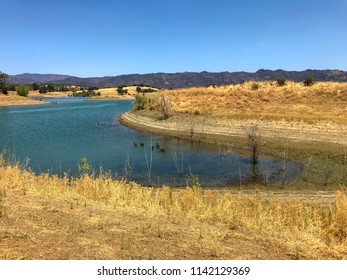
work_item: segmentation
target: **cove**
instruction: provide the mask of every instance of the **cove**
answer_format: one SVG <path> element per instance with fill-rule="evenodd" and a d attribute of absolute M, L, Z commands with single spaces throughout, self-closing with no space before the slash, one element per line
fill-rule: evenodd
<path fill-rule="evenodd" d="M 55 174 L 67 174 L 73 176 L 79 176 L 78 165 L 84 155 L 92 165 L 97 174 L 100 170 L 109 171 L 114 177 L 124 177 L 126 166 L 130 166 L 128 174 L 129 178 L 144 185 L 159 185 L 186 186 L 186 177 L 190 169 L 193 174 L 198 176 L 200 186 L 213 186 L 217 187 L 232 185 L 244 184 L 254 179 L 254 171 L 249 157 L 233 153 L 229 151 L 221 155 L 216 147 L 199 143 L 175 139 L 136 131 L 120 124 L 117 120 L 117 116 L 132 109 L 132 101 L 88 101 L 83 98 L 43 98 L 53 104 L 29 106 L 0 107 L 0 146 L 1 152 L 5 147 L 14 155 L 19 162 L 29 158 L 28 167 L 36 173 L 47 172 Z M 282 160 L 268 157 L 262 156 L 256 172 L 259 180 L 266 175 L 270 181 L 278 180 L 281 176 Z M 292 178 L 298 175 L 300 171 L 300 166 L 293 162 L 287 162 L 286 178 Z"/>

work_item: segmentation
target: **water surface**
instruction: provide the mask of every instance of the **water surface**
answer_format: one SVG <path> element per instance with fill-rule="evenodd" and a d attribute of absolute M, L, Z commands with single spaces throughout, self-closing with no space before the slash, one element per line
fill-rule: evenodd
<path fill-rule="evenodd" d="M 81 158 L 85 155 L 97 173 L 101 169 L 110 171 L 114 176 L 124 176 L 126 163 L 129 159 L 131 170 L 130 179 L 146 185 L 150 182 L 151 185 L 186 185 L 186 176 L 191 168 L 193 174 L 197 175 L 201 186 L 222 186 L 243 183 L 252 180 L 254 174 L 252 166 L 248 157 L 229 152 L 221 155 L 215 147 L 155 135 L 136 131 L 119 124 L 117 116 L 131 109 L 132 105 L 131 101 L 88 101 L 82 98 L 47 98 L 43 101 L 54 101 L 54 104 L 17 107 L 0 107 L 0 149 L 7 148 L 21 161 L 28 157 L 30 168 L 37 173 L 46 172 L 62 174 L 79 175 L 78 164 Z M 281 175 L 282 160 L 262 156 L 257 172 L 260 180 L 266 176 L 270 181 L 279 179 Z M 299 166 L 294 163 L 287 163 L 287 176 L 292 177 L 299 173 Z M 164 151 L 161 152 L 155 147 L 157 142 Z"/>

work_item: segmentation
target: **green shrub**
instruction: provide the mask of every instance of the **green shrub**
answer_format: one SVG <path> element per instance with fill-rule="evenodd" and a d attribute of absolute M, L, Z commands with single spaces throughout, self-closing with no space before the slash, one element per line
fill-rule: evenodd
<path fill-rule="evenodd" d="M 148 101 L 145 95 L 143 94 L 137 94 L 135 97 L 135 99 L 133 105 L 133 109 L 137 111 L 140 110 L 144 110 L 146 105 Z"/>
<path fill-rule="evenodd" d="M 29 93 L 29 88 L 26 86 L 24 85 L 20 85 L 16 87 L 17 94 L 20 96 L 22 96 L 27 97 Z"/>
<path fill-rule="evenodd" d="M 307 76 L 303 82 L 304 86 L 312 86 L 314 83 L 314 78 L 311 76 Z"/>
<path fill-rule="evenodd" d="M 285 86 L 286 84 L 286 79 L 284 78 L 277 78 L 277 85 L 281 87 L 281 86 Z"/>
<path fill-rule="evenodd" d="M 198 175 L 194 174 L 191 169 L 191 167 L 189 167 L 189 171 L 187 175 L 186 176 L 186 183 L 187 187 L 198 187 L 200 186 L 199 181 Z"/>
<path fill-rule="evenodd" d="M 84 155 L 81 159 L 79 165 L 78 163 L 78 168 L 81 175 L 85 174 L 89 174 L 91 172 L 92 168 L 92 166 L 88 161 L 87 157 Z"/>
<path fill-rule="evenodd" d="M 258 90 L 260 87 L 261 86 L 257 83 L 252 83 L 251 85 L 251 89 L 254 90 Z"/>

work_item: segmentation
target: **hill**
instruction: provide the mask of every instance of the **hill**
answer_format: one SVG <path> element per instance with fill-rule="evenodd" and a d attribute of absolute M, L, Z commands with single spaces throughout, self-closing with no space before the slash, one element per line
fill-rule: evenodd
<path fill-rule="evenodd" d="M 297 82 L 301 82 L 308 76 L 313 76 L 316 81 L 324 81 L 347 82 L 347 72 L 339 70 L 309 70 L 301 71 L 269 70 L 261 69 L 254 73 L 248 72 L 217 72 L 219 73 L 206 72 L 161 73 L 143 74 L 131 74 L 116 76 L 82 78 L 65 75 L 43 74 L 31 74 L 9 75 L 9 82 L 17 84 L 23 83 L 27 84 L 34 83 L 74 84 L 84 86 L 109 87 L 117 87 L 123 85 L 128 85 L 141 84 L 159 88 L 181 88 L 206 86 L 212 84 L 222 85 L 233 84 L 237 84 L 244 81 L 264 81 L 275 80 L 280 77 Z"/>
<path fill-rule="evenodd" d="M 25 73 L 23 74 L 13 75 L 9 75 L 9 83 L 20 84 L 29 84 L 36 83 L 40 84 L 44 83 L 48 83 L 59 80 L 64 80 L 70 77 L 71 76 L 66 75 L 54 74 L 35 74 Z"/>

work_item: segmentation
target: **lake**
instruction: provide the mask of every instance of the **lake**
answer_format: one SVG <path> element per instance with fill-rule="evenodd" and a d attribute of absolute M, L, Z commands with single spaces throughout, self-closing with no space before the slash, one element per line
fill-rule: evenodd
<path fill-rule="evenodd" d="M 216 147 L 189 141 L 185 141 L 136 131 L 120 124 L 117 120 L 117 116 L 132 109 L 132 101 L 88 101 L 82 98 L 46 98 L 42 101 L 50 101 L 55 103 L 46 105 L 30 106 L 0 107 L 0 151 L 6 148 L 21 162 L 29 159 L 28 166 L 36 173 L 47 172 L 57 174 L 67 173 L 72 176 L 79 176 L 78 164 L 85 155 L 97 173 L 101 169 L 109 172 L 116 177 L 125 177 L 125 165 L 130 166 L 131 173 L 127 177 L 142 184 L 183 186 L 186 184 L 186 177 L 190 169 L 193 174 L 198 176 L 199 181 L 202 186 L 214 186 L 218 187 L 248 182 L 254 179 L 254 172 L 249 157 L 229 152 L 221 155 Z M 281 178 L 282 160 L 268 157 L 262 155 L 258 169 L 257 180 L 262 180 L 265 175 L 272 181 Z M 300 166 L 292 162 L 287 162 L 287 178 L 296 176 L 300 170 Z M 165 152 L 155 148 L 157 142 Z"/>

